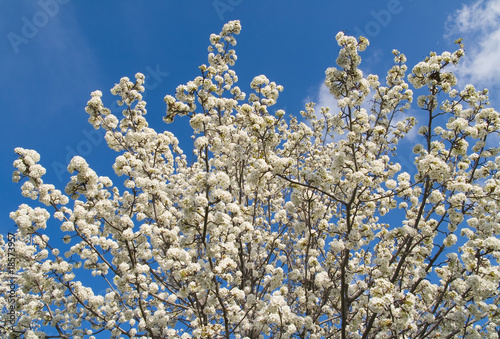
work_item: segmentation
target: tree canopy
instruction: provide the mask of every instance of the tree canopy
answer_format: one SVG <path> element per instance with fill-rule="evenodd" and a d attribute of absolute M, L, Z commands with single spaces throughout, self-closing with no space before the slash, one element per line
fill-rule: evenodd
<path fill-rule="evenodd" d="M 193 130 L 193 161 L 182 151 L 175 135 L 170 131 L 157 132 L 146 123 L 146 104 L 142 99 L 144 75 L 137 73 L 134 80 L 124 77 L 111 90 L 124 108 L 120 118 L 103 105 L 101 91 L 93 92 L 85 110 L 95 129 L 104 129 L 107 145 L 118 153 L 113 166 L 116 179 L 98 175 L 81 156 L 73 157 L 67 169 L 73 175 L 64 193 L 42 180 L 45 170 L 36 151 L 17 147 L 13 182 L 22 182 L 22 195 L 45 204 L 47 208 L 22 205 L 10 215 L 18 227 L 16 233 L 0 241 L 1 303 L 4 315 L 14 309 L 15 321 L 2 317 L 1 331 L 9 337 L 43 338 L 48 327 L 52 338 L 84 338 L 106 333 L 115 338 L 496 338 L 500 324 L 499 295 L 500 271 L 500 185 L 498 137 L 500 114 L 489 106 L 487 90 L 478 91 L 470 84 L 460 91 L 451 69 L 465 53 L 460 39 L 454 52 L 433 53 L 415 66 L 407 77 L 406 56 L 394 49 L 394 64 L 383 79 L 362 73 L 360 53 L 370 45 L 366 38 L 336 34 L 340 49 L 336 67 L 327 68 L 325 83 L 338 106 L 317 108 L 310 102 L 297 117 L 273 107 L 284 88 L 260 74 L 252 80 L 248 97 L 236 84 L 234 44 L 241 28 L 239 21 L 230 21 L 219 34 L 211 34 L 207 65 L 200 65 L 200 75 L 166 96 L 165 123 L 185 116 Z M 398 161 L 402 140 L 416 124 L 420 124 L 412 169 L 404 171 Z M 62 232 L 45 229 L 52 216 Z M 108 289 L 102 294 L 93 289 L 98 279 Z M 421 92 L 414 105 L 412 89 Z M 89 271 L 95 278 L 83 279 Z M 61 237 L 66 244 L 56 245 Z"/>

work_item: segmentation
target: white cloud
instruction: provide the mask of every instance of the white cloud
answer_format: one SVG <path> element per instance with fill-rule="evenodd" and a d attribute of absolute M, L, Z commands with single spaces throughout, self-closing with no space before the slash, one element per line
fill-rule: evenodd
<path fill-rule="evenodd" d="M 321 113 L 321 108 L 329 108 L 329 112 L 333 115 L 338 113 L 337 101 L 326 86 L 323 81 L 318 87 L 314 87 L 309 90 L 315 94 L 309 95 L 303 100 L 304 108 L 307 103 L 314 102 L 315 104 L 315 114 L 318 119 L 320 119 L 324 116 Z M 338 141 L 338 135 L 333 139 L 328 137 L 326 142 Z M 303 121 L 306 122 L 310 126 L 309 122 Z"/>
<path fill-rule="evenodd" d="M 454 38 L 463 37 L 466 51 L 465 59 L 460 65 L 456 73 L 460 84 L 471 83 L 477 86 L 485 86 L 487 87 L 496 85 L 500 76 L 500 65 L 498 62 L 500 54 L 500 0 L 478 0 L 470 5 L 465 5 L 447 18 L 447 27 L 445 36 Z"/>
<path fill-rule="evenodd" d="M 338 109 L 337 102 L 337 101 L 334 96 L 330 93 L 330 91 L 326 86 L 323 82 L 319 87 L 318 96 L 318 101 L 316 107 L 317 113 L 321 107 L 328 107 L 332 113 L 337 109 Z"/>
<path fill-rule="evenodd" d="M 307 103 L 312 101 L 316 103 L 315 108 L 316 117 L 321 118 L 322 116 L 320 112 L 322 107 L 327 107 L 330 109 L 330 113 L 335 114 L 339 113 L 339 109 L 337 105 L 337 101 L 323 82 L 318 88 L 317 93 L 314 97 L 309 96 L 303 101 Z M 419 122 L 406 136 L 404 140 L 408 140 L 409 142 L 413 142 L 419 137 L 418 132 Z M 409 111 L 402 113 L 401 112 L 396 115 L 393 124 L 394 126 L 398 121 L 402 121 L 411 116 L 415 116 L 414 111 L 407 112 Z M 374 92 L 372 91 L 361 106 L 363 108 L 369 113 L 372 107 L 371 105 L 373 98 Z M 345 137 L 345 135 L 339 138 L 335 137 L 336 141 Z"/>

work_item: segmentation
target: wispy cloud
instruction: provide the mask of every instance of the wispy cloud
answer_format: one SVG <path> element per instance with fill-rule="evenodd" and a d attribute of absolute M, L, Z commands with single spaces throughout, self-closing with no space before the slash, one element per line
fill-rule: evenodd
<path fill-rule="evenodd" d="M 324 107 L 328 107 L 332 113 L 336 110 L 338 109 L 337 102 L 337 101 L 333 95 L 331 94 L 329 90 L 324 83 L 321 83 L 317 95 L 317 102 L 315 108 L 317 113 L 319 113 L 321 108 Z"/>
<path fill-rule="evenodd" d="M 304 99 L 304 104 L 312 101 L 316 103 L 315 110 L 316 115 L 319 119 L 322 117 L 320 112 L 322 107 L 329 107 L 331 113 L 335 114 L 339 112 L 337 101 L 323 82 L 315 90 L 314 95 L 310 95 Z M 403 149 L 410 149 L 417 140 L 421 137 L 418 133 L 418 129 L 423 124 L 417 120 L 417 123 L 412 130 L 410 130 L 400 142 Z M 409 170 L 413 161 L 413 154 L 410 150 L 409 152 L 402 152 L 398 155 L 396 160 L 401 163 L 401 164 L 405 170 Z M 392 125 L 395 126 L 398 121 L 403 121 L 411 116 L 418 116 L 418 112 L 415 111 L 415 107 L 402 113 L 400 112 L 395 116 Z M 371 111 L 374 92 L 372 91 L 361 106 L 369 112 Z M 342 140 L 347 135 L 337 135 L 334 139 L 328 138 L 328 142 Z M 392 135 L 388 137 L 392 139 Z"/>
<path fill-rule="evenodd" d="M 69 1 L 40 1 L 31 3 L 27 6 L 14 6 L 9 19 L 0 26 L 4 35 L 4 42 L 9 44 L 0 57 L 0 63 L 8 66 L 3 69 L 5 77 L 14 80 L 13 86 L 16 90 L 23 88 L 23 93 L 31 93 L 31 102 L 38 101 L 38 106 L 49 107 L 47 114 L 51 114 L 74 105 L 75 101 L 71 94 L 76 92 L 77 88 L 89 88 L 99 75 L 98 68 L 99 64 L 96 59 L 90 43 L 82 32 L 78 22 L 73 4 Z M 58 93 L 56 101 L 48 92 L 49 87 L 52 93 Z"/>
<path fill-rule="evenodd" d="M 465 5 L 447 18 L 445 37 L 452 38 L 464 37 L 466 52 L 466 56 L 464 61 L 459 67 L 457 71 L 460 84 L 471 83 L 475 85 L 488 87 L 496 84 L 500 75 L 500 65 L 498 61 L 500 54 L 500 0 L 478 0 L 469 5 Z"/>

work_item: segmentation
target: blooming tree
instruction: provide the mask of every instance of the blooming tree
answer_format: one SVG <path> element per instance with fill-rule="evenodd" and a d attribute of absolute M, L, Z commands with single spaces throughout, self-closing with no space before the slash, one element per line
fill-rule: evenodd
<path fill-rule="evenodd" d="M 325 82 L 339 107 L 316 110 L 311 102 L 298 117 L 287 116 L 282 109 L 271 110 L 283 88 L 260 74 L 250 82 L 252 93 L 247 97 L 236 84 L 239 79 L 234 71 L 236 36 L 241 30 L 239 21 L 231 21 L 210 38 L 208 65 L 200 65 L 200 75 L 165 97 L 167 107 L 165 122 L 187 115 L 194 137 L 193 161 L 188 161 L 172 132 L 155 132 L 145 120 L 146 104 L 142 99 L 144 76 L 138 73 L 133 81 L 123 77 L 111 90 L 125 108 L 120 119 L 102 104 L 100 91 L 94 91 L 86 109 L 92 126 L 104 129 L 108 146 L 118 153 L 113 168 L 121 187 L 92 170 L 83 158 L 75 155 L 67 169 L 73 174 L 63 193 L 41 179 L 46 170 L 39 164 L 40 156 L 33 150 L 17 148 L 13 181 L 22 182 L 22 194 L 47 205 L 50 210 L 23 204 L 10 216 L 18 226 L 15 242 L 16 323 L 2 323 L 2 331 L 10 337 L 42 338 L 44 329 L 51 328 L 53 338 L 79 338 L 106 333 L 114 338 L 494 338 L 500 325 L 499 293 L 500 271 L 500 163 L 499 148 L 491 146 L 500 130 L 500 114 L 489 106 L 487 93 L 468 85 L 461 91 L 455 89 L 456 77 L 448 70 L 465 54 L 460 40 L 456 52 L 432 53 L 406 76 L 405 55 L 394 50 L 394 64 L 382 83 L 377 75 L 365 76 L 359 68 L 362 52 L 369 42 L 339 33 L 336 37 L 340 49 L 337 66 L 327 69 Z M 413 149 L 415 167 L 404 172 L 397 161 L 398 143 L 417 123 L 407 112 L 418 113 L 420 142 Z M 8 244 L 4 238 L 0 254 L 3 276 L 1 305 L 8 310 L 7 256 Z M 44 231 L 51 215 L 60 221 L 61 236 L 52 231 L 52 238 L 63 238 L 68 250 L 62 253 Z M 410 85 L 422 92 L 414 110 L 410 111 L 413 95 Z M 97 279 L 108 288 L 100 294 L 91 288 Z M 83 279 L 89 271 L 95 278 Z"/>

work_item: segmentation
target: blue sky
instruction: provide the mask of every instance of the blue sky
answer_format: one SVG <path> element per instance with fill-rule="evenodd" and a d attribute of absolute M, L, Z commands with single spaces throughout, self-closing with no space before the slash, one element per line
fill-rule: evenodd
<path fill-rule="evenodd" d="M 15 232 L 14 222 L 7 215 L 22 203 L 34 203 L 21 196 L 20 185 L 11 182 L 15 147 L 34 148 L 42 155 L 41 164 L 48 169 L 44 181 L 63 189 L 70 176 L 64 170 L 72 155 L 81 154 L 100 175 L 112 175 L 111 166 L 117 154 L 107 148 L 101 134 L 93 130 L 84 109 L 92 91 L 99 89 L 105 94 L 103 100 L 115 113 L 119 111 L 109 90 L 123 76 L 133 77 L 136 72 L 143 72 L 147 78 L 145 99 L 148 103 L 147 121 L 156 129 L 174 131 L 188 155 L 191 131 L 187 120 L 179 119 L 171 126 L 161 122 L 165 111 L 163 96 L 173 94 L 177 85 L 185 83 L 199 74 L 198 66 L 205 63 L 210 34 L 219 32 L 225 21 L 240 19 L 243 29 L 238 38 L 236 70 L 241 88 L 248 93 L 249 84 L 254 76 L 262 74 L 285 87 L 276 107 L 285 109 L 287 113 L 297 115 L 307 101 L 312 100 L 324 105 L 334 104 L 322 87 L 325 68 L 335 65 L 338 49 L 334 36 L 341 30 L 351 35 L 365 34 L 371 45 L 362 55 L 364 72 L 379 74 L 382 78 L 392 62 L 392 50 L 396 48 L 407 55 L 409 69 L 432 51 L 454 50 L 453 40 L 461 36 L 465 39 L 467 58 L 463 66 L 456 69 L 461 85 L 471 82 L 480 87 L 489 87 L 492 103 L 499 108 L 500 42 L 500 1 L 384 0 L 343 1 L 247 0 L 168 1 L 164 0 L 133 1 L 129 0 L 112 1 L 43 0 L 37 1 L 1 0 L 0 5 L 0 63 L 3 130 L 0 136 L 1 154 L 0 181 L 1 193 L 0 233 Z"/>

